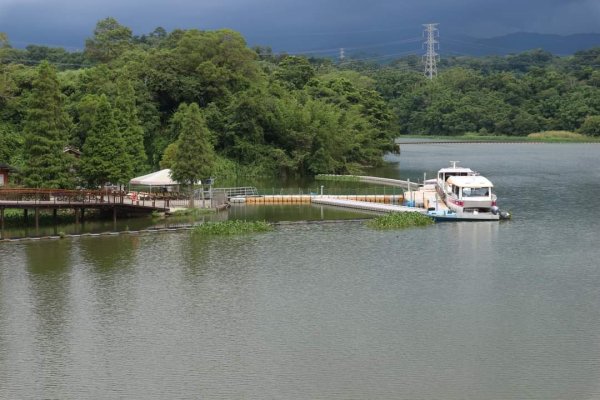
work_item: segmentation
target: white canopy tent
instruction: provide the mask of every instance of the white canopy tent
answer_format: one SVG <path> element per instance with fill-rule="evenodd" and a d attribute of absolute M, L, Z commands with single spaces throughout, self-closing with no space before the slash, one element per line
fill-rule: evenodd
<path fill-rule="evenodd" d="M 132 185 L 159 186 L 174 186 L 179 185 L 179 182 L 175 181 L 171 178 L 171 169 L 164 169 L 149 174 L 137 177 L 131 179 L 129 183 Z"/>

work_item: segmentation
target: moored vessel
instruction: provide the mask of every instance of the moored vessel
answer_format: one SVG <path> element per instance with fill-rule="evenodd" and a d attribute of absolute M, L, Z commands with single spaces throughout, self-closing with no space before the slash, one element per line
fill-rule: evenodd
<path fill-rule="evenodd" d="M 470 168 L 457 167 L 458 161 L 451 161 L 452 167 L 443 168 L 438 171 L 436 182 L 436 190 L 440 200 L 448 208 L 441 212 L 437 207 L 429 210 L 428 215 L 439 220 L 497 220 L 510 218 L 510 214 L 497 208 L 497 198 L 493 191 L 494 186 L 491 181 Z"/>

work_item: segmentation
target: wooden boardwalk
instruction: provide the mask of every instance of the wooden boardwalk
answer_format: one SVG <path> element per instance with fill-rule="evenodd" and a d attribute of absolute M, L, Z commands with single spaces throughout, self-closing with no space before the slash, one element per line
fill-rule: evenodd
<path fill-rule="evenodd" d="M 85 211 L 89 209 L 99 210 L 111 214 L 115 223 L 118 215 L 132 216 L 137 215 L 146 215 L 156 211 L 164 211 L 169 209 L 169 201 L 153 199 L 143 199 L 134 201 L 123 192 L 82 190 L 38 189 L 0 189 L 0 232 L 4 232 L 5 214 L 5 209 L 15 209 L 22 210 L 24 219 L 27 220 L 29 212 L 33 210 L 36 230 L 39 226 L 40 210 L 52 210 L 55 220 L 57 215 L 57 211 L 61 209 L 69 209 L 74 211 L 76 223 L 84 219 Z"/>

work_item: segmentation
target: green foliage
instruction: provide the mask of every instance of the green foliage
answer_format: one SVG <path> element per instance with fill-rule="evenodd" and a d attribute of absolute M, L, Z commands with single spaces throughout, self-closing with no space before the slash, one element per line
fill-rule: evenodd
<path fill-rule="evenodd" d="M 404 212 L 400 213 L 391 213 L 384 216 L 378 217 L 368 221 L 368 226 L 375 229 L 385 230 L 392 229 L 402 229 L 412 227 L 417 227 L 430 225 L 435 222 L 432 218 L 417 212 Z"/>
<path fill-rule="evenodd" d="M 293 56 L 287 56 L 279 64 L 278 69 L 274 72 L 274 77 L 284 82 L 294 89 L 302 89 L 309 81 L 309 80 L 315 76 L 315 71 L 306 58 Z"/>
<path fill-rule="evenodd" d="M 23 180 L 24 185 L 30 187 L 61 188 L 69 188 L 75 184 L 70 170 L 73 163 L 63 150 L 67 143 L 71 122 L 69 117 L 63 110 L 63 97 L 59 90 L 59 85 L 55 68 L 46 62 L 42 62 L 37 70 L 37 76 L 33 82 L 32 92 L 29 98 L 27 112 L 23 126 L 25 136 Z"/>
<path fill-rule="evenodd" d="M 107 63 L 115 59 L 125 51 L 131 47 L 132 37 L 131 29 L 120 24 L 113 17 L 109 17 L 97 22 L 93 37 L 86 40 L 85 47 L 85 56 L 92 61 Z"/>
<path fill-rule="evenodd" d="M 0 49 L 4 49 L 9 48 L 11 47 L 9 42 L 8 37 L 5 32 L 0 32 Z"/>
<path fill-rule="evenodd" d="M 200 110 L 197 104 L 193 103 L 189 105 L 182 104 L 173 118 L 173 124 L 176 124 L 179 135 L 178 142 L 171 167 L 173 179 L 183 184 L 192 185 L 204 178 L 210 177 L 215 160 L 214 150 L 210 142 L 210 135 L 204 119 Z"/>
<path fill-rule="evenodd" d="M 179 143 L 176 141 L 167 146 L 164 152 L 159 165 L 161 169 L 170 169 L 175 161 L 176 159 L 177 148 Z"/>
<path fill-rule="evenodd" d="M 85 117 L 89 122 L 89 129 L 87 138 L 84 144 L 81 159 L 81 174 L 89 187 L 95 187 L 110 182 L 114 184 L 125 184 L 132 176 L 132 167 L 124 138 L 119 130 L 111 104 L 105 95 L 89 95 L 85 102 L 90 105 L 89 109 L 91 114 Z"/>
<path fill-rule="evenodd" d="M 591 136 L 600 136 L 600 115 L 592 115 L 586 117 L 579 131 L 584 134 Z"/>
<path fill-rule="evenodd" d="M 206 235 L 229 235 L 244 234 L 266 232 L 273 230 L 273 226 L 265 221 L 254 221 L 232 220 L 227 221 L 219 222 L 210 222 L 204 223 L 195 227 L 192 232 L 193 234 Z"/>
<path fill-rule="evenodd" d="M 269 47 L 249 49 L 240 33 L 228 30 L 207 31 L 157 28 L 149 33 L 136 36 L 112 17 L 98 21 L 83 53 L 33 45 L 21 50 L 12 48 L 5 34 L 0 39 L 0 158 L 22 170 L 52 171 L 34 163 L 44 159 L 61 159 L 47 149 L 51 141 L 55 150 L 67 144 L 84 150 L 82 174 L 92 186 L 116 179 L 123 182 L 150 169 L 175 166 L 182 132 L 195 124 L 202 135 L 200 154 L 211 168 L 198 172 L 199 165 L 191 152 L 180 160 L 178 169 L 187 163 L 196 165 L 185 173 L 200 176 L 232 177 L 265 174 L 293 175 L 336 174 L 360 174 L 364 167 L 380 164 L 398 134 L 463 135 L 468 132 L 495 137 L 522 136 L 538 131 L 567 130 L 598 136 L 596 116 L 600 115 L 600 47 L 560 58 L 539 50 L 501 57 L 443 57 L 438 78 L 428 81 L 420 71 L 420 57 L 409 56 L 384 64 L 368 61 L 347 61 L 338 64 L 331 60 L 274 54 Z M 56 63 L 63 72 L 54 74 L 54 99 L 39 100 L 39 70 L 29 64 L 44 59 Z M 200 117 L 192 124 L 180 105 L 196 103 Z M 34 130 L 45 142 L 46 150 L 24 143 Z M 31 185 L 45 185 L 48 178 L 32 175 Z M 53 124 L 42 123 L 52 116 L 50 109 L 60 110 Z M 77 172 L 74 160 L 69 160 L 67 171 Z M 33 150 L 42 155 L 29 164 Z M 60 179 L 52 185 L 73 185 Z M 100 106 L 100 96 L 105 96 L 108 105 Z M 101 126 L 102 119 L 111 130 Z"/>
<path fill-rule="evenodd" d="M 117 96 L 115 102 L 115 117 L 117 128 L 123 138 L 126 151 L 129 158 L 128 167 L 132 175 L 125 178 L 131 178 L 147 171 L 147 156 L 145 152 L 144 141 L 144 132 L 139 120 L 136 105 L 136 99 L 133 85 L 122 76 L 117 82 Z"/>
<path fill-rule="evenodd" d="M 8 164 L 8 165 L 19 168 L 24 163 L 21 157 L 23 149 L 24 141 L 23 136 L 17 133 L 15 127 L 0 120 L 0 163 Z"/>
<path fill-rule="evenodd" d="M 464 68 L 450 68 L 440 73 L 437 79 L 429 81 L 410 73 L 383 69 L 375 74 L 378 89 L 394 108 L 401 134 L 462 135 L 466 132 L 481 132 L 499 135 L 524 135 L 542 130 L 577 130 L 587 116 L 596 114 L 600 106 L 600 90 L 586 81 L 579 81 L 545 65 L 556 60 L 544 53 L 535 52 L 526 55 L 518 61 L 511 59 L 506 66 L 507 72 L 486 71 L 479 65 L 480 71 Z M 531 64 L 523 68 L 516 68 L 531 58 Z"/>
<path fill-rule="evenodd" d="M 589 137 L 581 134 L 568 131 L 544 131 L 546 132 L 541 132 L 529 134 L 527 138 L 536 140 L 549 141 L 559 141 L 563 142 L 567 141 L 570 142 L 585 141 L 589 141 Z"/>
<path fill-rule="evenodd" d="M 148 70 L 146 78 L 149 88 L 159 96 L 161 110 L 175 110 L 181 102 L 189 103 L 194 102 L 204 106 L 214 101 L 221 102 L 232 94 L 249 87 L 258 74 L 257 66 L 254 61 L 256 57 L 255 53 L 248 49 L 242 36 L 238 33 L 230 30 L 208 31 L 189 30 L 172 33 L 167 40 L 172 46 L 151 51 L 147 62 L 154 67 Z"/>

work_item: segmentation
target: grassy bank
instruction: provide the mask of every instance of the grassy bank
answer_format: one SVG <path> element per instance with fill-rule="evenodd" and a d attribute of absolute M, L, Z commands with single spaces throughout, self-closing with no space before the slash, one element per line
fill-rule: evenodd
<path fill-rule="evenodd" d="M 375 218 L 367 222 L 369 227 L 382 230 L 393 229 L 402 229 L 412 227 L 426 226 L 434 223 L 434 219 L 417 212 L 405 212 L 401 213 L 393 213 Z"/>
<path fill-rule="evenodd" d="M 443 136 L 433 135 L 404 135 L 398 138 L 398 140 L 407 139 L 419 139 L 441 141 L 452 141 L 461 142 L 465 141 L 496 142 L 537 142 L 560 143 L 600 143 L 600 137 L 589 136 L 569 131 L 545 131 L 543 132 L 533 133 L 526 136 L 497 135 L 482 135 L 474 133 L 466 133 L 462 135 Z"/>
<path fill-rule="evenodd" d="M 197 226 L 192 230 L 193 234 L 210 235 L 230 235 L 254 233 L 271 231 L 273 229 L 272 225 L 264 221 L 253 221 L 231 220 L 218 222 L 209 222 Z"/>

